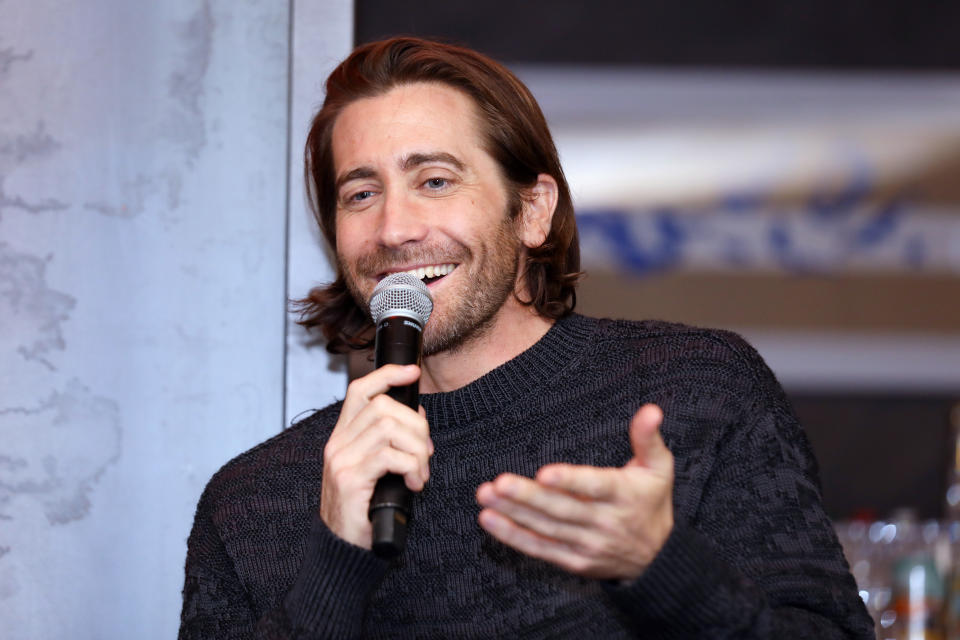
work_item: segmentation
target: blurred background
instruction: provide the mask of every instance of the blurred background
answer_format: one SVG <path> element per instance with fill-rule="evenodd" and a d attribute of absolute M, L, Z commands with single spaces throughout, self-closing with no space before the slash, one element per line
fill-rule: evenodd
<path fill-rule="evenodd" d="M 738 330 L 760 350 L 789 393 L 820 459 L 825 503 L 846 541 L 894 540 L 887 525 L 937 519 L 948 522 L 960 393 L 960 5 L 936 2 L 613 2 L 315 1 L 172 0 L 168 2 L 0 0 L 0 624 L 5 638 L 167 638 L 177 631 L 184 548 L 197 499 L 210 475 L 225 461 L 344 393 L 345 364 L 309 342 L 287 317 L 284 303 L 332 275 L 303 201 L 302 148 L 310 116 L 322 100 L 322 80 L 354 44 L 406 32 L 469 45 L 508 64 L 532 88 L 550 122 L 576 202 L 585 270 L 577 310 L 601 316 L 662 319 Z"/>

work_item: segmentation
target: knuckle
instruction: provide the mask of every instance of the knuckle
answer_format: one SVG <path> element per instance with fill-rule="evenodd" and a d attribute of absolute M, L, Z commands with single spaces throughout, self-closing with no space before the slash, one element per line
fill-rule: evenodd
<path fill-rule="evenodd" d="M 324 447 L 323 454 L 323 458 L 325 463 L 334 458 L 336 455 L 338 448 L 335 440 L 331 437 L 328 441 Z"/>
<path fill-rule="evenodd" d="M 402 473 L 407 470 L 408 464 L 406 457 L 399 451 L 392 448 L 386 448 L 383 453 L 386 463 L 390 468 L 390 470 L 396 473 Z"/>
<path fill-rule="evenodd" d="M 363 392 L 364 382 L 364 378 L 358 378 L 348 382 L 346 396 L 350 397 L 364 393 Z"/>
<path fill-rule="evenodd" d="M 324 469 L 332 472 L 336 468 L 337 464 L 337 457 L 334 451 L 326 450 L 325 449 L 323 457 L 323 465 Z"/>
<path fill-rule="evenodd" d="M 380 415 L 375 423 L 375 427 L 381 431 L 392 431 L 398 426 L 398 422 L 394 416 L 390 415 Z"/>
<path fill-rule="evenodd" d="M 584 556 L 587 558 L 593 559 L 601 557 L 605 551 L 605 545 L 603 539 L 598 536 L 589 536 L 581 541 L 580 547 Z"/>
<path fill-rule="evenodd" d="M 557 516 L 561 519 L 567 521 L 573 521 L 577 520 L 579 510 L 575 504 L 565 503 L 561 503 L 556 507 L 557 511 Z"/>
<path fill-rule="evenodd" d="M 597 515 L 596 520 L 597 526 L 599 530 L 608 533 L 615 533 L 623 529 L 623 527 L 619 519 L 615 514 L 609 513 L 601 513 Z"/>
<path fill-rule="evenodd" d="M 407 473 L 411 465 L 410 466 L 409 458 L 400 451 L 392 448 L 384 449 L 383 455 L 385 462 L 391 472 L 402 474 Z"/>
<path fill-rule="evenodd" d="M 424 441 L 420 441 L 417 453 L 417 456 L 420 461 L 425 464 L 428 462 L 431 457 L 430 449 L 428 444 Z"/>
<path fill-rule="evenodd" d="M 339 467 L 339 462 L 340 458 L 338 454 L 340 452 L 334 447 L 332 447 L 328 444 L 324 450 L 323 459 L 324 471 L 331 473 Z"/>
<path fill-rule="evenodd" d="M 413 423 L 415 429 L 419 436 L 420 436 L 428 440 L 429 436 L 429 425 L 426 419 L 418 415 L 418 419 Z"/>
<path fill-rule="evenodd" d="M 591 559 L 583 555 L 578 555 L 580 554 L 572 556 L 568 561 L 568 568 L 575 573 L 582 573 L 586 572 L 592 568 L 593 564 Z"/>
<path fill-rule="evenodd" d="M 385 412 L 391 408 L 395 401 L 384 393 L 383 394 L 379 394 L 373 397 L 370 402 L 378 412 Z"/>
<path fill-rule="evenodd" d="M 352 473 L 350 467 L 336 467 L 330 470 L 330 476 L 335 486 L 342 488 L 347 487 L 351 480 Z"/>

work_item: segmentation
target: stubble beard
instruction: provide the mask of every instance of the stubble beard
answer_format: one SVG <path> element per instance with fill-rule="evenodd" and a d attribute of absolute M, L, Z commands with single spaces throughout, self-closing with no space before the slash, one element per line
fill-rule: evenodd
<path fill-rule="evenodd" d="M 435 300 L 434 311 L 424 330 L 422 352 L 425 357 L 441 353 L 455 353 L 486 335 L 494 325 L 496 316 L 516 287 L 521 242 L 514 223 L 508 216 L 504 216 L 490 242 L 482 245 L 479 257 L 465 245 L 443 246 L 423 246 L 397 249 L 385 248 L 359 258 L 355 265 L 350 266 L 338 256 L 348 288 L 355 301 L 369 314 L 369 292 L 360 289 L 361 274 L 381 273 L 395 264 L 436 264 L 453 262 L 459 264 L 454 273 L 461 280 L 457 289 L 444 292 L 442 300 Z M 466 274 L 456 272 L 469 266 L 473 273 Z"/>

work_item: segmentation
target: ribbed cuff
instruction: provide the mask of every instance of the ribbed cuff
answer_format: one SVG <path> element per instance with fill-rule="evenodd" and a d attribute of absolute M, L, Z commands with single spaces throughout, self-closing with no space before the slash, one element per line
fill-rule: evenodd
<path fill-rule="evenodd" d="M 710 631 L 748 628 L 758 613 L 762 598 L 754 585 L 735 569 L 718 557 L 712 545 L 697 531 L 677 523 L 657 557 L 637 580 L 622 586 L 608 583 L 603 586 L 624 612 L 657 637 L 710 637 Z"/>
<path fill-rule="evenodd" d="M 388 562 L 379 558 L 369 551 L 346 542 L 331 532 L 319 517 L 314 516 L 300 573 L 284 600 L 284 604 L 289 622 L 297 632 L 320 638 L 355 638 L 361 634 L 365 609 L 372 593 L 383 577 L 388 567 Z"/>

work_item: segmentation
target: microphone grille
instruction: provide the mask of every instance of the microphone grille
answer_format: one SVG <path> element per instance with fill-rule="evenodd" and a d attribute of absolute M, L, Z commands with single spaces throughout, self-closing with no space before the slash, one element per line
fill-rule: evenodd
<path fill-rule="evenodd" d="M 410 273 L 398 272 L 387 276 L 376 285 L 369 302 L 370 311 L 374 324 L 378 324 L 383 318 L 395 316 L 402 316 L 410 318 L 417 322 L 421 327 L 425 325 L 432 311 L 433 305 L 432 298 L 426 285 L 418 278 Z"/>

